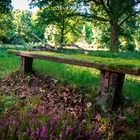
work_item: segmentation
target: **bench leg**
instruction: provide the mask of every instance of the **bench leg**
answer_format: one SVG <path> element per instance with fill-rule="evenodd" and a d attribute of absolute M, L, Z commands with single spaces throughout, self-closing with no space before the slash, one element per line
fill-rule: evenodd
<path fill-rule="evenodd" d="M 120 73 L 116 73 L 109 71 L 102 70 L 101 73 L 101 79 L 100 88 L 99 97 L 97 97 L 97 104 L 99 104 L 101 108 L 104 112 L 107 112 L 112 110 L 117 107 L 121 104 L 123 100 L 122 91 L 125 75 L 125 74 Z"/>
<path fill-rule="evenodd" d="M 33 58 L 27 57 L 21 57 L 21 72 L 25 74 L 26 73 L 32 73 L 32 70 Z"/>

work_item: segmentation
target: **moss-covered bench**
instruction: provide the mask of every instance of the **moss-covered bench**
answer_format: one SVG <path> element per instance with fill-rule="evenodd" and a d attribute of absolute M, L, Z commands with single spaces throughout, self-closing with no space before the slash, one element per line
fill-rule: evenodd
<path fill-rule="evenodd" d="M 114 58 L 105 58 L 97 56 L 91 56 L 78 54 L 74 55 L 69 55 L 58 53 L 51 52 L 35 51 L 19 51 L 13 50 L 8 52 L 17 55 L 21 57 L 21 71 L 24 73 L 28 73 L 32 72 L 32 67 L 33 59 L 40 59 L 53 61 L 63 63 L 81 66 L 93 68 L 95 68 L 101 71 L 101 77 L 99 95 L 97 98 L 97 102 L 105 112 L 110 111 L 119 106 L 122 102 L 122 94 L 121 94 L 125 76 L 125 74 L 136 75 L 140 75 L 140 60 L 136 59 L 132 59 Z"/>

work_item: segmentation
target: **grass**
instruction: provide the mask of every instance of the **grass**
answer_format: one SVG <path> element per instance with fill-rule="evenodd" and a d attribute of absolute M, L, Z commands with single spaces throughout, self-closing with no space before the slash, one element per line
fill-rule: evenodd
<path fill-rule="evenodd" d="M 95 70 L 97 69 L 92 69 L 78 66 L 74 66 L 66 64 L 58 63 L 49 61 L 41 60 L 35 60 L 34 63 L 34 70 L 39 73 L 42 74 L 46 75 L 47 74 L 52 76 L 73 86 L 79 87 L 84 86 L 88 87 L 89 91 L 93 93 L 97 93 L 99 82 L 99 71 Z M 11 55 L 7 54 L 6 50 L 8 49 L 2 49 L 4 48 L 0 49 L 0 78 L 3 78 L 8 75 L 12 72 L 18 69 L 19 69 L 19 58 L 13 55 Z M 127 75 L 126 78 L 123 89 L 123 94 L 124 94 L 132 98 L 135 103 L 140 103 L 140 81 L 137 79 L 140 79 L 140 77 Z M 106 54 L 104 53 L 106 52 L 100 52 L 101 57 L 104 59 L 103 56 L 105 57 L 107 56 L 112 57 L 110 53 Z M 129 58 L 132 57 L 134 57 L 134 53 L 130 54 L 129 52 Z M 115 54 L 113 57 L 119 57 L 120 54 Z M 121 54 L 123 57 L 124 59 L 127 55 L 125 54 Z M 139 59 L 137 55 L 136 56 L 138 62 L 138 58 Z M 99 54 L 99 51 L 97 51 L 97 54 Z M 133 63 L 135 62 L 132 59 Z M 136 63 L 135 61 L 136 65 L 139 65 Z M 78 57 L 80 56 L 79 54 Z"/>
<path fill-rule="evenodd" d="M 17 57 L 6 53 L 6 49 L 2 49 L 4 48 L 0 49 L 0 78 L 3 78 L 8 75 L 12 72 L 15 71 L 19 69 L 19 58 Z"/>

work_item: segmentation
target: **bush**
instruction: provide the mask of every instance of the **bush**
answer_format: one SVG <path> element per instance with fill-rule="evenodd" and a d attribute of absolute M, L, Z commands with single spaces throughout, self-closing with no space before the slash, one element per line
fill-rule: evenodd
<path fill-rule="evenodd" d="M 128 44 L 126 47 L 127 50 L 130 51 L 134 52 L 136 47 L 135 44 Z"/>

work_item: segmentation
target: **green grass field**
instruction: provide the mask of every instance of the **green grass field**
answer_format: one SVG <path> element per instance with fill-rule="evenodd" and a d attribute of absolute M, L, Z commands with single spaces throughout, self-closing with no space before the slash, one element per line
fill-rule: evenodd
<path fill-rule="evenodd" d="M 34 69 L 37 73 L 45 75 L 47 74 L 52 76 L 73 86 L 78 87 L 84 86 L 88 87 L 89 91 L 95 94 L 98 88 L 99 82 L 99 71 L 95 70 L 97 69 L 93 69 L 77 66 L 73 66 L 71 65 L 58 63 L 49 61 L 39 60 L 35 60 L 33 65 Z M 15 46 L 13 46 L 9 45 L 8 48 L 5 44 L 4 46 L 0 46 L 0 78 L 3 78 L 13 72 L 19 69 L 19 67 L 20 59 L 17 57 L 13 55 L 7 54 L 7 49 L 12 48 L 10 49 L 15 49 Z M 126 77 L 123 89 L 123 94 L 128 96 L 132 98 L 135 103 L 140 103 L 140 77 L 136 76 L 134 76 L 126 75 Z M 107 57 L 106 56 L 105 52 L 98 52 L 96 53 L 101 55 L 105 57 Z M 126 58 L 127 55 L 125 53 L 124 57 Z M 110 56 L 111 58 L 111 54 L 109 54 Z M 131 56 L 130 52 L 129 55 Z M 17 45 L 16 48 L 18 48 Z M 133 54 L 132 54 L 133 56 L 135 55 Z M 116 55 L 118 58 L 117 54 Z"/>

